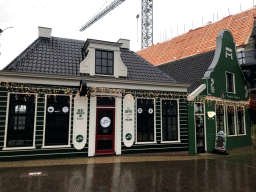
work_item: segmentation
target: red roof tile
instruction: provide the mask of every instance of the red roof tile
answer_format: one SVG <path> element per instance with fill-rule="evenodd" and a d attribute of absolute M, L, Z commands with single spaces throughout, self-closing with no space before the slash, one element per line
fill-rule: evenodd
<path fill-rule="evenodd" d="M 231 31 L 235 40 L 235 41 L 238 46 L 243 45 L 248 43 L 250 35 L 252 31 L 254 23 L 254 15 L 256 15 L 256 6 L 253 8 L 235 15 L 231 15 L 226 17 L 221 20 L 214 23 L 209 22 L 207 25 L 188 32 L 182 35 L 176 37 L 168 41 L 156 44 L 144 49 L 137 52 L 139 55 L 154 65 L 158 65 L 181 59 L 187 57 L 212 50 L 216 48 L 216 38 L 219 32 L 220 31 L 225 29 Z"/>

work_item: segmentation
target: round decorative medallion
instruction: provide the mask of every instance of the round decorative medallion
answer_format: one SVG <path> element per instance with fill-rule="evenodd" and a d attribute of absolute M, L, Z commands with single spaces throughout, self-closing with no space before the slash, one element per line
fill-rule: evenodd
<path fill-rule="evenodd" d="M 54 107 L 53 106 L 49 106 L 47 110 L 48 110 L 49 114 L 50 113 L 54 112 Z"/>
<path fill-rule="evenodd" d="M 64 106 L 62 109 L 63 112 L 66 113 L 70 110 L 69 109 L 67 106 Z"/>
<path fill-rule="evenodd" d="M 111 123 L 111 121 L 109 117 L 103 117 L 100 122 L 101 126 L 105 128 L 109 127 Z"/>
<path fill-rule="evenodd" d="M 125 136 L 126 140 L 131 140 L 132 139 L 132 135 L 129 133 L 128 132 Z"/>
<path fill-rule="evenodd" d="M 84 139 L 82 135 L 77 135 L 76 137 L 76 141 L 79 143 L 81 143 Z"/>
<path fill-rule="evenodd" d="M 138 111 L 139 115 L 140 114 L 143 112 L 142 108 L 139 108 Z"/>
<path fill-rule="evenodd" d="M 153 113 L 153 109 L 151 108 L 149 108 L 148 111 L 149 114 L 152 114 Z"/>

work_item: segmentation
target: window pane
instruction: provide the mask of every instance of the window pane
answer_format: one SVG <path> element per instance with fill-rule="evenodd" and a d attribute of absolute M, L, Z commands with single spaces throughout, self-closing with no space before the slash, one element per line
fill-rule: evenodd
<path fill-rule="evenodd" d="M 102 66 L 107 66 L 107 59 L 102 59 Z"/>
<path fill-rule="evenodd" d="M 231 135 L 235 135 L 235 126 L 234 111 L 234 107 L 232 106 L 227 106 L 227 117 L 228 123 L 227 121 L 228 129 L 228 134 Z"/>
<path fill-rule="evenodd" d="M 227 91 L 230 92 L 234 92 L 233 76 L 233 74 L 231 73 L 227 73 Z"/>
<path fill-rule="evenodd" d="M 101 58 L 101 51 L 96 51 L 96 56 L 97 58 Z"/>
<path fill-rule="evenodd" d="M 237 114 L 238 126 L 238 130 L 239 134 L 245 134 L 244 127 L 245 129 L 244 118 L 244 111 L 243 107 L 237 107 Z"/>
<path fill-rule="evenodd" d="M 113 56 L 114 58 L 113 52 L 105 51 L 96 50 L 96 56 L 95 65 L 96 65 L 95 69 L 95 73 L 98 74 L 113 75 L 113 64 L 114 66 L 113 60 Z M 97 68 L 97 66 L 100 66 L 100 68 Z M 109 68 L 104 68 L 104 67 L 108 67 Z"/>
<path fill-rule="evenodd" d="M 103 51 L 102 54 L 102 58 L 106 58 L 107 60 L 107 52 Z"/>
<path fill-rule="evenodd" d="M 26 105 L 16 105 L 15 108 L 15 113 L 17 114 L 21 114 L 24 113 L 22 114 L 26 113 Z"/>
<path fill-rule="evenodd" d="M 9 113 L 8 123 L 7 138 L 7 144 L 6 142 L 7 147 L 13 147 L 32 146 L 33 144 L 34 123 L 35 107 L 35 95 L 15 94 L 10 94 Z M 24 142 L 28 140 L 32 142 Z"/>
<path fill-rule="evenodd" d="M 96 74 L 101 74 L 101 66 L 96 66 Z"/>
<path fill-rule="evenodd" d="M 107 67 L 102 67 L 102 74 L 107 74 Z"/>
<path fill-rule="evenodd" d="M 162 140 L 165 141 L 174 141 L 178 140 L 178 125 L 177 127 L 178 116 L 177 101 L 175 100 L 162 100 Z"/>
<path fill-rule="evenodd" d="M 137 141 L 144 141 L 142 142 L 149 141 L 153 141 L 154 139 L 154 100 L 152 99 L 137 99 L 137 132 L 138 136 Z M 141 134 L 142 136 L 142 137 L 140 136 Z"/>
<path fill-rule="evenodd" d="M 48 95 L 47 98 L 46 122 L 45 129 L 45 145 L 68 145 L 69 131 L 69 123 L 70 103 L 70 97 L 68 96 Z"/>
<path fill-rule="evenodd" d="M 217 126 L 216 124 L 217 128 L 217 133 L 220 133 L 218 132 L 223 131 L 225 134 L 224 123 L 224 109 L 223 105 L 217 105 L 216 108 L 216 118 Z"/>
<path fill-rule="evenodd" d="M 96 66 L 101 66 L 101 59 L 97 59 L 96 57 Z"/>
<path fill-rule="evenodd" d="M 202 106 L 205 106 L 201 103 L 195 103 L 195 113 L 198 114 L 203 114 L 204 112 L 204 107 Z"/>
<path fill-rule="evenodd" d="M 108 67 L 108 74 L 113 74 L 113 68 L 112 67 Z"/>
<path fill-rule="evenodd" d="M 113 66 L 113 60 L 108 60 L 108 66 L 111 67 Z"/>
<path fill-rule="evenodd" d="M 108 59 L 113 59 L 113 53 L 112 52 L 108 52 Z"/>

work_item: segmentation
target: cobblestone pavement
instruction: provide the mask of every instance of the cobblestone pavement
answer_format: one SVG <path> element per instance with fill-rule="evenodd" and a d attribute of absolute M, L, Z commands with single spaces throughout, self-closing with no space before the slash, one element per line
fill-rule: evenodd
<path fill-rule="evenodd" d="M 174 156 L 157 154 L 153 155 L 96 157 L 92 158 L 61 159 L 53 160 L 43 160 L 10 162 L 0 162 L 0 192 L 53 192 L 108 191 L 120 192 L 137 191 L 228 191 L 256 191 L 256 150 L 250 149 L 242 149 L 238 150 L 233 150 L 229 151 L 229 155 L 221 155 L 209 153 L 195 156 Z"/>

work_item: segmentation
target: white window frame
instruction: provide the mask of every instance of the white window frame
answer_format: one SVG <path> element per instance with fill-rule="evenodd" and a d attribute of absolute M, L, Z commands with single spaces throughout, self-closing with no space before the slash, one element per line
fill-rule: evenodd
<path fill-rule="evenodd" d="M 244 106 L 241 106 L 242 109 L 243 107 L 243 112 L 244 116 L 243 114 L 244 126 L 244 134 L 239 134 L 239 130 L 238 130 L 237 130 L 237 135 L 239 136 L 243 136 L 246 135 L 246 127 L 245 114 L 245 110 Z M 238 119 L 237 109 L 238 105 L 236 108 L 237 121 L 236 125 L 237 123 L 237 128 L 238 129 Z"/>
<path fill-rule="evenodd" d="M 175 99 L 161 98 L 160 101 L 160 111 L 161 117 L 160 115 L 161 123 L 161 143 L 177 143 L 181 142 L 180 137 L 180 120 L 179 105 L 179 99 Z M 177 111 L 178 117 L 177 117 L 178 133 L 178 140 L 176 141 L 163 141 L 162 134 L 162 102 L 163 100 L 167 100 L 169 101 L 176 100 L 177 102 Z"/>
<path fill-rule="evenodd" d="M 3 146 L 2 150 L 12 150 L 29 149 L 36 149 L 35 144 L 36 125 L 37 119 L 37 110 L 38 94 L 36 93 L 24 93 L 14 92 L 12 93 L 8 92 L 7 108 L 6 113 L 5 131 L 4 140 L 4 148 Z M 10 97 L 11 94 L 17 95 L 22 94 L 33 95 L 31 94 L 35 95 L 35 108 L 34 125 L 33 142 L 33 146 L 23 147 L 7 147 L 6 143 L 7 141 L 8 122 L 9 115 L 9 111 Z"/>
<path fill-rule="evenodd" d="M 226 92 L 229 93 L 235 94 L 236 92 L 235 86 L 236 88 L 235 83 L 235 74 L 230 72 L 226 71 L 225 75 L 226 77 Z M 227 77 L 227 73 L 234 75 L 233 76 L 233 89 L 234 91 L 233 92 L 229 92 L 228 90 Z"/>
<path fill-rule="evenodd" d="M 206 118 L 205 107 L 205 103 L 203 102 L 194 102 L 194 122 L 195 136 L 195 149 L 197 154 L 197 147 L 196 132 L 196 120 L 195 115 L 196 117 L 195 110 L 195 104 L 198 103 L 203 104 L 204 110 L 204 114 L 203 112 L 204 118 L 204 140 L 205 152 L 207 152 L 207 143 L 206 138 L 207 140 L 206 135 Z"/>
<path fill-rule="evenodd" d="M 228 113 L 227 109 L 228 111 L 228 106 L 232 106 L 234 109 L 234 119 L 235 133 L 234 135 L 229 135 L 229 133 L 225 135 L 229 136 L 227 137 L 232 137 L 237 136 L 237 111 L 235 106 L 233 105 L 226 105 L 226 110 L 225 108 L 226 112 L 226 124 L 227 122 L 226 126 L 227 128 L 225 129 L 228 129 Z"/>
<path fill-rule="evenodd" d="M 223 106 L 224 116 L 224 135 L 227 135 L 226 126 L 226 109 L 224 104 L 215 104 L 215 112 L 216 114 L 215 118 L 215 122 L 216 136 L 217 134 L 217 105 L 222 105 Z"/>
<path fill-rule="evenodd" d="M 41 149 L 42 148 L 60 148 L 71 147 L 70 141 L 71 133 L 71 121 L 72 105 L 72 95 L 62 94 L 45 94 L 45 98 L 44 113 L 44 117 L 43 134 L 43 141 Z M 45 143 L 45 133 L 46 119 L 46 115 L 47 101 L 47 97 L 48 95 L 65 96 L 69 96 L 70 98 L 70 106 L 69 123 L 69 130 L 68 145 L 56 145 L 46 146 Z"/>
<path fill-rule="evenodd" d="M 148 144 L 157 143 L 156 140 L 156 105 L 155 98 L 149 98 L 141 97 L 137 97 L 136 100 L 136 108 L 135 106 L 136 112 L 136 127 L 135 125 L 136 129 L 136 137 L 135 144 Z M 137 139 L 137 100 L 139 99 L 153 99 L 154 101 L 154 141 L 148 142 L 138 142 Z"/>

